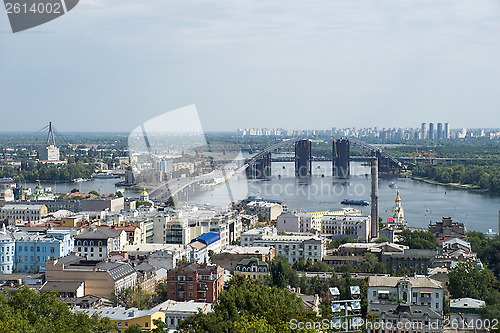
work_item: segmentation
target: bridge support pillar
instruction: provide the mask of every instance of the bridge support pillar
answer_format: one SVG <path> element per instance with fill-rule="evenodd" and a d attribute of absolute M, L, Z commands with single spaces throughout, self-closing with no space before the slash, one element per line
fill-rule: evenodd
<path fill-rule="evenodd" d="M 258 158 L 252 163 L 249 166 L 246 170 L 247 178 L 254 179 L 268 179 L 271 175 L 271 152 L 266 152 L 262 156 Z"/>
<path fill-rule="evenodd" d="M 378 160 L 377 156 L 373 156 L 371 163 L 371 239 L 378 238 L 379 234 L 379 226 L 378 205 L 379 192 L 378 187 Z"/>
<path fill-rule="evenodd" d="M 310 176 L 312 172 L 312 159 L 311 140 L 300 140 L 295 143 L 295 177 L 303 177 Z"/>
<path fill-rule="evenodd" d="M 332 170 L 333 176 L 336 176 L 340 178 L 349 178 L 350 174 L 350 143 L 348 139 L 340 139 L 336 141 L 333 141 L 332 153 L 333 159 Z"/>

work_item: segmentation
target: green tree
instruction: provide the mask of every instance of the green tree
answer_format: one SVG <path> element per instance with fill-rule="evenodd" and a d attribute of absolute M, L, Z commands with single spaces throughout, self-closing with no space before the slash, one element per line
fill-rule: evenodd
<path fill-rule="evenodd" d="M 213 311 L 207 314 L 199 313 L 183 321 L 179 326 L 180 332 L 292 332 L 289 322 L 292 318 L 301 321 L 317 321 L 318 319 L 313 312 L 305 309 L 301 299 L 288 290 L 275 287 L 269 287 L 258 282 L 247 279 L 239 279 L 237 283 L 232 283 L 230 287 L 221 293 L 218 304 L 213 304 Z"/>
<path fill-rule="evenodd" d="M 408 246 L 412 249 L 435 249 L 439 246 L 435 235 L 428 231 L 416 230 L 412 231 L 408 229 L 404 229 L 401 234 L 399 243 Z"/>
<path fill-rule="evenodd" d="M 141 326 L 139 324 L 135 324 L 133 325 L 128 327 L 124 332 L 125 333 L 139 333 L 143 332 Z"/>
<path fill-rule="evenodd" d="M 484 269 L 480 270 L 478 266 L 472 263 L 466 262 L 459 262 L 449 273 L 449 284 L 448 288 L 451 296 L 454 298 L 463 298 L 467 297 L 485 300 L 487 297 L 493 290 L 498 289 L 498 282 L 495 278 L 494 274 L 488 269 Z"/>
<path fill-rule="evenodd" d="M 108 332 L 112 330 L 117 330 L 116 326 L 111 324 L 108 318 L 100 318 L 96 316 L 90 317 L 82 312 L 72 312 L 67 304 L 58 301 L 56 292 L 42 293 L 37 293 L 29 288 L 22 288 L 11 294 L 4 292 L 0 293 L 0 307 L 2 310 L 0 313 L 0 332 L 24 332 L 28 333 L 43 332 L 75 332 L 79 333 L 90 332 Z"/>

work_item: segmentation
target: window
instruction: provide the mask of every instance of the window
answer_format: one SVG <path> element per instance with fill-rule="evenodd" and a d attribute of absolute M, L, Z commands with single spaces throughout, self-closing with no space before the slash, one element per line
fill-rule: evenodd
<path fill-rule="evenodd" d="M 173 283 L 170 285 L 172 290 L 175 290 L 175 285 Z"/>
<path fill-rule="evenodd" d="M 439 303 L 436 303 L 436 309 L 439 309 Z"/>
<path fill-rule="evenodd" d="M 40 252 L 40 248 L 41 247 L 37 246 L 37 252 Z"/>
<path fill-rule="evenodd" d="M 440 293 L 436 292 L 436 298 L 439 298 L 439 294 Z"/>
<path fill-rule="evenodd" d="M 189 292 L 189 297 L 192 298 L 193 297 L 193 293 L 191 292 Z"/>
<path fill-rule="evenodd" d="M 149 327 L 149 323 L 147 322 L 146 321 L 144 327 L 147 328 Z"/>
<path fill-rule="evenodd" d="M 86 246 L 84 249 L 84 252 L 87 252 L 88 250 L 88 248 Z"/>
<path fill-rule="evenodd" d="M 193 288 L 193 284 L 189 284 L 189 289 L 192 290 Z"/>
<path fill-rule="evenodd" d="M 81 252 L 81 247 L 78 247 L 78 252 Z"/>
<path fill-rule="evenodd" d="M 128 327 L 128 322 L 125 322 L 124 325 L 126 327 Z"/>
<path fill-rule="evenodd" d="M 28 250 L 28 246 L 25 246 L 24 249 L 27 253 Z"/>
<path fill-rule="evenodd" d="M 53 247 L 51 247 L 50 250 L 51 253 L 54 253 L 55 252 L 55 248 Z"/>
<path fill-rule="evenodd" d="M 34 248 L 32 245 L 30 248 L 31 253 L 32 251 L 33 253 Z"/>
<path fill-rule="evenodd" d="M 101 251 L 103 250 L 101 246 L 99 249 L 99 252 L 103 252 Z"/>
<path fill-rule="evenodd" d="M 92 252 L 94 252 L 94 247 L 91 247 L 90 250 Z"/>
<path fill-rule="evenodd" d="M 118 326 L 121 327 L 121 322 L 118 322 Z"/>

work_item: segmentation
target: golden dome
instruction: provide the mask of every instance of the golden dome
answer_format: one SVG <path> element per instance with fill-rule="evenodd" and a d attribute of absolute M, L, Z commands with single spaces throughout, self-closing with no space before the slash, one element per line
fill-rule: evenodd
<path fill-rule="evenodd" d="M 399 190 L 397 191 L 397 195 L 395 201 L 396 202 L 401 202 L 401 199 L 399 195 Z"/>
<path fill-rule="evenodd" d="M 148 192 L 144 189 L 146 188 L 143 188 L 143 192 L 141 193 L 141 197 L 145 197 L 149 196 Z"/>

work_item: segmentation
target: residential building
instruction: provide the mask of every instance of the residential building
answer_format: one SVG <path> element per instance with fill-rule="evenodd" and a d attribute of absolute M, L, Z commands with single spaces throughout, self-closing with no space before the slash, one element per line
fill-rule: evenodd
<path fill-rule="evenodd" d="M 111 252 L 118 251 L 122 251 L 128 243 L 127 238 L 127 234 L 125 230 L 99 228 L 90 231 L 81 233 L 75 236 L 75 251 L 78 255 L 86 257 L 91 260 L 101 260 L 107 257 Z"/>
<path fill-rule="evenodd" d="M 400 333 L 443 333 L 443 318 L 442 313 L 435 310 L 427 306 L 423 305 L 388 303 L 368 303 L 368 312 L 376 316 L 376 320 L 380 327 L 386 328 L 385 332 Z M 380 332 L 380 329 L 375 329 L 378 325 L 372 325 L 372 329 L 367 330 L 371 333 Z"/>
<path fill-rule="evenodd" d="M 103 211 L 107 210 L 110 212 L 118 212 L 124 208 L 124 197 L 98 197 L 100 198 L 86 199 L 81 201 L 82 210 L 87 211 Z"/>
<path fill-rule="evenodd" d="M 69 231 L 57 230 L 47 230 L 46 234 L 36 233 L 28 233 L 16 231 L 11 234 L 16 239 L 15 262 L 16 269 L 20 272 L 35 272 L 44 271 L 46 261 L 69 255 L 74 249 L 74 245 L 73 240 Z"/>
<path fill-rule="evenodd" d="M 317 262 L 322 260 L 324 256 L 326 247 L 326 242 L 325 238 L 319 237 L 311 234 L 301 235 L 277 235 L 269 236 L 260 234 L 260 237 L 252 238 L 252 242 L 251 246 L 259 246 L 274 247 L 276 256 L 277 255 L 283 254 L 291 264 L 302 259 L 306 262 L 308 258 L 311 258 L 312 262 Z M 249 237 L 250 233 L 244 233 L 242 237 Z"/>
<path fill-rule="evenodd" d="M 4 205 L 5 203 L 10 202 L 15 200 L 14 193 L 13 189 L 9 186 L 7 185 L 0 185 L 0 206 Z"/>
<path fill-rule="evenodd" d="M 221 240 L 218 234 L 211 232 L 209 232 L 193 239 L 188 245 L 190 249 L 190 262 L 205 263 L 210 263 L 210 254 L 220 253 L 221 249 Z"/>
<path fill-rule="evenodd" d="M 127 263 L 116 262 L 107 262 L 92 260 L 88 260 L 76 255 L 68 255 L 68 256 L 52 260 L 48 260 L 45 264 L 45 278 L 47 282 L 84 282 L 84 291 L 85 295 L 91 295 L 108 298 L 115 292 L 128 287 L 135 287 L 137 284 L 137 279 L 138 275 L 135 269 Z"/>
<path fill-rule="evenodd" d="M 452 323 L 460 328 L 472 327 L 481 328 L 487 328 L 485 327 L 478 327 L 478 323 L 482 320 L 480 313 L 480 309 L 486 305 L 484 301 L 476 299 L 470 298 L 459 298 L 450 300 L 450 323 Z"/>
<path fill-rule="evenodd" d="M 438 242 L 442 243 L 444 241 L 454 238 L 465 238 L 466 229 L 464 224 L 456 221 L 452 221 L 451 217 L 443 217 L 441 222 L 440 220 L 434 224 L 430 223 L 429 226 L 429 231 L 433 233 L 438 239 Z"/>
<path fill-rule="evenodd" d="M 383 243 L 347 243 L 343 244 L 338 247 L 337 254 L 343 256 L 362 256 L 368 252 L 372 253 L 376 255 L 380 258 L 382 253 L 386 252 L 393 253 L 402 253 L 409 248 L 404 245 L 393 243 L 385 242 Z"/>
<path fill-rule="evenodd" d="M 369 305 L 384 303 L 398 303 L 409 305 L 423 305 L 428 307 L 441 314 L 443 313 L 443 288 L 442 283 L 424 276 L 408 277 L 384 276 L 369 276 L 368 281 L 367 297 Z"/>
<path fill-rule="evenodd" d="M 275 251 L 273 247 L 254 247 L 250 246 L 246 247 L 240 246 L 229 246 L 222 252 L 214 255 L 212 259 L 212 263 L 218 265 L 227 270 L 231 272 L 235 270 L 236 266 L 242 259 L 246 259 L 254 257 L 261 261 L 271 262 L 274 258 Z"/>
<path fill-rule="evenodd" d="M 241 246 L 245 247 L 252 246 L 253 246 L 254 241 L 260 239 L 264 236 L 274 236 L 278 235 L 277 229 L 273 227 L 269 227 L 265 226 L 267 227 L 255 228 L 251 229 L 241 234 Z"/>
<path fill-rule="evenodd" d="M 392 252 L 383 252 L 381 256 L 381 262 L 385 265 L 387 272 L 391 272 L 394 268 L 395 273 L 399 275 L 403 273 L 403 271 L 408 271 L 411 276 L 418 274 L 423 275 L 428 273 L 428 268 L 432 267 L 432 263 L 438 252 L 434 250 L 414 249 L 406 249 L 403 253 L 399 252 L 398 253 Z"/>
<path fill-rule="evenodd" d="M 100 317 L 105 317 L 110 319 L 110 322 L 118 327 L 118 332 L 124 332 L 128 328 L 135 325 L 139 325 L 141 331 L 150 331 L 156 328 L 154 321 L 157 320 L 165 321 L 165 314 L 163 311 L 159 311 L 156 307 L 148 310 L 140 310 L 136 308 L 112 307 L 105 307 L 107 308 L 95 309 L 88 309 L 76 308 L 72 311 L 82 312 L 90 316 L 98 315 Z"/>
<path fill-rule="evenodd" d="M 0 253 L 1 257 L 0 268 L 0 272 L 3 274 L 11 274 L 15 266 L 15 261 L 16 263 L 15 257 L 16 243 L 14 238 L 11 232 L 7 231 L 4 223 L 2 226 L 2 230 L 0 233 Z"/>
<path fill-rule="evenodd" d="M 312 228 L 312 216 L 306 213 L 283 213 L 277 217 L 277 227 L 278 233 L 290 232 L 294 233 L 305 232 L 311 232 Z"/>
<path fill-rule="evenodd" d="M 283 212 L 283 208 L 280 204 L 272 202 L 260 201 L 251 201 L 245 205 L 245 210 L 246 214 L 261 216 L 266 221 L 275 221 L 279 215 Z"/>
<path fill-rule="evenodd" d="M 182 302 L 178 302 L 173 300 L 168 300 L 160 304 L 155 307 L 158 311 L 164 312 L 165 316 L 165 320 L 164 321 L 167 326 L 169 330 L 173 331 L 177 329 L 180 322 L 185 319 L 200 312 L 205 314 L 212 311 L 212 304 L 208 303 L 191 301 Z"/>
<path fill-rule="evenodd" d="M 194 300 L 192 301 L 211 303 L 217 301 L 222 290 L 224 282 L 224 272 L 220 266 L 194 263 L 182 265 L 174 269 L 169 270 L 167 276 L 167 287 L 169 294 L 169 298 L 180 302 L 185 301 Z"/>
<path fill-rule="evenodd" d="M 15 204 L 7 204 L 0 208 L 0 219 L 13 218 L 11 219 L 32 222 L 36 222 L 40 220 L 45 217 L 48 213 L 48 208 L 44 205 L 37 205 Z"/>
<path fill-rule="evenodd" d="M 269 267 L 266 262 L 262 261 L 255 257 L 251 257 L 253 258 L 248 258 L 240 260 L 236 266 L 234 272 L 235 275 L 241 275 L 249 278 L 263 281 L 269 273 Z"/>
<path fill-rule="evenodd" d="M 305 208 L 299 209 L 299 211 L 305 213 L 309 214 L 312 218 L 312 229 L 317 230 L 315 231 L 321 232 L 321 220 L 323 216 L 329 214 L 330 210 L 326 208 L 322 207 L 308 207 L 310 208 Z"/>
<path fill-rule="evenodd" d="M 349 237 L 357 239 L 361 242 L 368 242 L 370 238 L 371 220 L 369 216 L 354 216 L 332 215 L 322 215 L 321 222 L 321 234 L 322 234 L 330 238 L 342 238 Z"/>
<path fill-rule="evenodd" d="M 76 298 L 85 296 L 84 291 L 84 282 L 76 281 L 77 282 L 69 281 L 64 282 L 62 281 L 53 281 L 49 282 L 45 282 L 41 288 L 39 292 L 44 292 L 57 291 L 60 295 L 57 297 L 64 298 Z"/>

